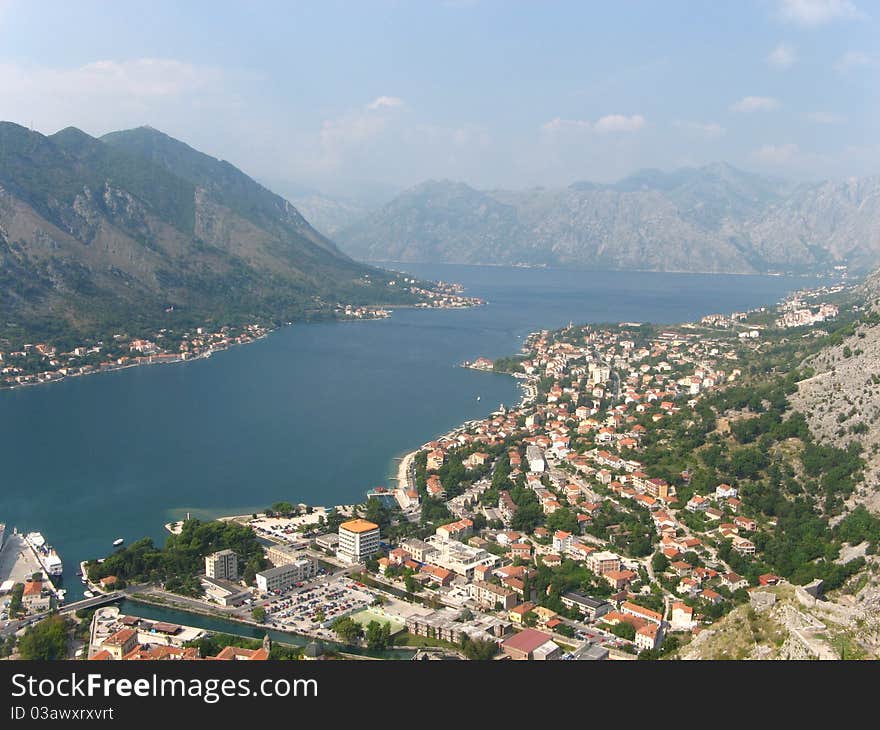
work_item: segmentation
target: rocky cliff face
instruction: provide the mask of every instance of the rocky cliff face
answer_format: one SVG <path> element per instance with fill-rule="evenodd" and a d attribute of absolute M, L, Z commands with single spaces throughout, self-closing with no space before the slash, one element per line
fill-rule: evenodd
<path fill-rule="evenodd" d="M 804 363 L 814 369 L 814 375 L 798 383 L 798 392 L 790 398 L 793 407 L 805 414 L 811 430 L 819 441 L 844 447 L 853 442 L 861 444 L 866 465 L 864 478 L 853 500 L 865 504 L 873 511 L 880 511 L 880 324 L 871 322 L 878 322 L 878 300 L 873 299 L 865 316 L 870 322 L 860 324 L 851 335 L 843 339 L 840 343 L 822 350 Z"/>
<path fill-rule="evenodd" d="M 747 273 L 775 271 L 820 271 L 841 263 L 865 272 L 880 260 L 880 178 L 801 186 L 749 174 L 721 164 L 667 173 L 646 170 L 611 186 L 579 182 L 565 189 L 477 191 L 461 183 L 431 181 L 405 192 L 386 206 L 337 234 L 341 244 L 352 256 L 366 260 L 551 265 L 598 268 Z"/>
<path fill-rule="evenodd" d="M 390 274 L 354 262 L 309 225 L 293 205 L 262 187 L 237 169 L 150 128 L 117 133 L 108 141 L 100 141 L 72 128 L 47 137 L 10 123 L 0 123 L 0 297 L 3 308 L 2 333 L 33 334 L 48 337 L 54 334 L 95 332 L 122 325 L 168 326 L 173 322 L 291 319 L 327 301 L 344 300 L 356 303 L 388 301 Z"/>

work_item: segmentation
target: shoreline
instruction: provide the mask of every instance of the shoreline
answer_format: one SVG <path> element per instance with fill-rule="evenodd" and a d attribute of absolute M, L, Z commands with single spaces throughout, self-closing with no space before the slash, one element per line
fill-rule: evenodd
<path fill-rule="evenodd" d="M 614 268 L 595 268 L 585 267 L 490 263 L 475 263 L 440 261 L 399 261 L 370 259 L 363 262 L 372 265 L 381 265 L 384 269 L 393 265 L 442 266 L 465 266 L 477 268 L 506 268 L 532 270 L 588 272 L 605 273 L 643 273 L 668 274 L 738 276 L 775 277 L 785 277 L 809 279 L 814 278 L 836 278 L 834 273 L 755 272 L 696 271 L 688 270 L 669 270 Z M 416 276 L 407 272 L 400 272 L 408 275 Z M 860 278 L 854 275 L 853 279 Z"/>
<path fill-rule="evenodd" d="M 171 353 L 162 353 L 152 356 L 145 356 L 146 362 L 134 362 L 102 368 L 99 367 L 92 371 L 61 375 L 57 377 L 12 385 L 0 385 L 0 392 L 17 390 L 23 388 L 54 384 L 78 378 L 117 372 L 128 369 L 159 365 L 168 365 L 192 362 L 207 359 L 216 354 L 255 343 L 264 339 L 277 330 L 290 325 L 283 325 L 245 342 L 232 343 L 224 347 L 212 348 L 202 353 L 189 357 L 168 357 Z"/>
<path fill-rule="evenodd" d="M 167 365 L 184 363 L 207 359 L 215 354 L 227 351 L 237 347 L 250 345 L 267 338 L 281 329 L 299 324 L 310 324 L 331 322 L 335 323 L 366 322 L 380 321 L 390 319 L 395 309 L 429 310 L 433 309 L 464 310 L 486 305 L 485 301 L 480 303 L 458 307 L 441 307 L 415 304 L 409 305 L 370 305 L 370 308 L 382 309 L 388 308 L 389 316 L 361 317 L 333 317 L 322 320 L 305 320 L 298 322 L 290 322 L 268 329 L 264 333 L 244 342 L 231 343 L 227 346 L 212 348 L 202 353 L 188 357 L 180 357 L 172 353 L 160 353 L 156 355 L 143 357 L 141 362 L 134 362 L 102 368 L 98 367 L 91 371 L 60 375 L 40 380 L 13 384 L 0 384 L 0 393 L 30 387 L 47 385 L 67 381 L 72 379 L 121 371 L 128 369 L 157 365 Z M 59 371 L 46 371 L 54 374 Z"/>

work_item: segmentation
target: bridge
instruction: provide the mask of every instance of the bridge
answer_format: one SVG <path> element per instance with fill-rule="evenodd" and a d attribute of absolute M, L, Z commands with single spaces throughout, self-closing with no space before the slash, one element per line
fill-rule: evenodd
<path fill-rule="evenodd" d="M 73 603 L 62 605 L 58 610 L 59 613 L 65 613 L 74 612 L 81 609 L 88 609 L 112 603 L 124 599 L 127 595 L 126 591 L 120 590 L 80 600 Z"/>

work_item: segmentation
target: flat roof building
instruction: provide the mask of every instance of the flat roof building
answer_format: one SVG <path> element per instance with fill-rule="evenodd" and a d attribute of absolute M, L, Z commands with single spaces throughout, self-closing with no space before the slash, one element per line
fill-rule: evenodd
<path fill-rule="evenodd" d="M 380 530 L 378 525 L 369 521 L 357 518 L 340 524 L 339 529 L 339 546 L 337 550 L 337 556 L 350 563 L 360 563 L 379 551 Z"/>
<path fill-rule="evenodd" d="M 267 569 L 256 574 L 256 582 L 258 590 L 263 593 L 275 590 L 281 591 L 285 590 L 295 583 L 309 579 L 315 576 L 317 571 L 317 561 L 304 556 L 292 562 Z"/>
<path fill-rule="evenodd" d="M 238 566 L 236 553 L 229 549 L 225 549 L 206 556 L 205 561 L 205 568 L 206 576 L 213 579 L 238 580 Z"/>

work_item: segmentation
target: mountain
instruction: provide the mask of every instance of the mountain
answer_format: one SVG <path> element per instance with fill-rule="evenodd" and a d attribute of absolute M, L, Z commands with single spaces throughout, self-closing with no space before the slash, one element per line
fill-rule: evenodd
<path fill-rule="evenodd" d="M 371 210 L 357 201 L 335 197 L 317 192 L 310 192 L 290 197 L 291 201 L 316 229 L 328 236 L 332 236 L 366 216 Z"/>
<path fill-rule="evenodd" d="M 415 187 L 335 236 L 344 250 L 356 258 L 369 261 L 393 261 L 547 265 L 610 269 L 747 273 L 778 271 L 816 272 L 842 263 L 859 272 L 869 270 L 880 258 L 880 178 L 805 185 L 744 172 L 724 163 L 672 171 L 642 170 L 614 184 L 579 182 L 563 189 L 500 190 L 478 191 L 460 182 L 432 181 Z"/>
<path fill-rule="evenodd" d="M 48 137 L 9 122 L 0 122 L 0 303 L 3 313 L 0 329 L 4 335 L 50 339 L 79 334 L 207 322 L 282 321 L 307 315 L 338 301 L 363 303 L 393 300 L 390 274 L 355 262 L 309 225 L 292 204 L 263 187 L 229 163 L 211 157 L 148 127 L 112 133 L 99 140 L 71 127 Z"/>

